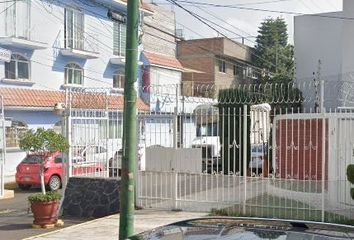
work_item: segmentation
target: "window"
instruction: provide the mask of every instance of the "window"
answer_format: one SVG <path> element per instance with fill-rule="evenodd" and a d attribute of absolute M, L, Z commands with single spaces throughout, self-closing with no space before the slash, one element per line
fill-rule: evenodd
<path fill-rule="evenodd" d="M 5 62 L 5 79 L 10 79 L 29 80 L 30 72 L 30 62 L 24 57 L 20 55 L 16 54 L 12 54 L 10 62 Z"/>
<path fill-rule="evenodd" d="M 4 31 L 5 29 L 5 36 L 27 39 L 31 38 L 30 37 L 30 12 L 31 0 L 19 0 L 13 1 L 4 2 L 4 9 L 3 9 L 5 17 L 3 21 L 5 26 Z"/>
<path fill-rule="evenodd" d="M 233 65 L 233 75 L 236 76 L 244 78 L 244 74 L 243 67 L 239 65 L 235 65 L 237 64 Z"/>
<path fill-rule="evenodd" d="M 83 70 L 78 64 L 74 63 L 70 63 L 65 66 L 65 84 L 79 84 L 79 85 L 83 84 Z"/>
<path fill-rule="evenodd" d="M 226 62 L 223 60 L 219 60 L 219 72 L 224 73 L 226 73 Z"/>
<path fill-rule="evenodd" d="M 28 164 L 42 164 L 44 160 L 44 157 L 43 156 L 35 155 L 29 155 L 25 157 L 21 162 L 21 163 Z"/>
<path fill-rule="evenodd" d="M 217 124 L 215 123 L 210 123 L 201 125 L 199 124 L 197 125 L 196 134 L 198 137 L 205 136 L 217 136 L 218 131 L 217 130 Z"/>
<path fill-rule="evenodd" d="M 120 22 L 114 21 L 113 24 L 113 54 L 117 56 L 125 56 L 126 42 L 126 26 L 125 24 Z"/>
<path fill-rule="evenodd" d="M 257 72 L 251 67 L 247 67 L 246 70 L 246 76 L 249 78 L 255 79 L 259 78 L 257 76 Z"/>
<path fill-rule="evenodd" d="M 114 120 L 110 119 L 109 122 L 109 138 L 112 139 L 121 139 L 122 137 L 122 121 L 121 119 L 117 120 Z"/>
<path fill-rule="evenodd" d="M 124 70 L 117 70 L 113 75 L 113 88 L 124 88 L 125 78 Z"/>
<path fill-rule="evenodd" d="M 62 163 L 63 161 L 61 157 L 56 157 L 54 161 L 54 163 Z"/>
<path fill-rule="evenodd" d="M 76 10 L 70 9 L 65 9 L 65 48 L 71 48 L 75 49 L 84 50 L 84 14 L 81 12 Z"/>

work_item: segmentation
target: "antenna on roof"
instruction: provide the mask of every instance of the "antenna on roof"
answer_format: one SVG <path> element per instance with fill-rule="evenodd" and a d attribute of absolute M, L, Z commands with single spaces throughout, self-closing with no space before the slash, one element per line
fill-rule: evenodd
<path fill-rule="evenodd" d="M 176 29 L 176 38 L 179 39 L 184 40 L 185 38 L 184 34 L 184 30 L 182 29 Z"/>

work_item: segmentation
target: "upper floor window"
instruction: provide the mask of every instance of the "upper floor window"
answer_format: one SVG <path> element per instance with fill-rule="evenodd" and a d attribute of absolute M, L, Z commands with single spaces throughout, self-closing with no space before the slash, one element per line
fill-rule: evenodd
<path fill-rule="evenodd" d="M 117 56 L 125 56 L 126 42 L 126 25 L 123 23 L 116 21 L 114 21 L 113 24 L 113 54 Z"/>
<path fill-rule="evenodd" d="M 259 78 L 257 77 L 257 73 L 256 70 L 251 67 L 246 67 L 246 77 L 254 79 L 255 79 Z"/>
<path fill-rule="evenodd" d="M 84 14 L 81 12 L 77 10 L 71 9 L 65 9 L 65 48 L 70 48 L 83 50 L 84 48 Z"/>
<path fill-rule="evenodd" d="M 75 63 L 70 63 L 65 66 L 65 84 L 79 84 L 79 85 L 83 84 L 83 70 L 80 65 L 79 65 Z"/>
<path fill-rule="evenodd" d="M 12 54 L 10 62 L 5 62 L 5 78 L 8 79 L 28 80 L 30 79 L 30 64 L 29 60 L 22 56 L 18 54 Z"/>
<path fill-rule="evenodd" d="M 242 66 L 238 65 L 234 64 L 236 65 L 233 65 L 233 75 L 236 76 L 244 78 L 244 71 Z"/>
<path fill-rule="evenodd" d="M 233 65 L 233 76 L 237 76 L 238 74 L 238 68 L 237 70 L 238 66 L 237 65 Z"/>
<path fill-rule="evenodd" d="M 125 80 L 125 75 L 124 70 L 117 70 L 113 75 L 113 88 L 124 88 Z"/>
<path fill-rule="evenodd" d="M 224 73 L 226 73 L 226 62 L 223 60 L 219 60 L 219 72 Z"/>
<path fill-rule="evenodd" d="M 30 10 L 31 0 L 18 0 L 16 1 L 5 1 L 4 4 L 0 4 L 0 12 L 4 11 L 4 15 L 5 19 L 2 20 L 4 26 L 4 30 L 5 36 L 18 38 L 29 39 L 30 37 Z M 3 9 L 1 11 L 1 5 L 3 5 Z"/>

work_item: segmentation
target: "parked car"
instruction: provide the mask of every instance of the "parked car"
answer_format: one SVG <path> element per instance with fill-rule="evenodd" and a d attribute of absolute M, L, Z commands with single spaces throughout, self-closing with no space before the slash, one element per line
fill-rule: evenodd
<path fill-rule="evenodd" d="M 62 156 L 63 155 L 59 152 L 48 154 L 31 154 L 26 156 L 16 168 L 16 182 L 21 190 L 25 190 L 29 189 L 33 185 L 41 185 L 40 176 L 40 172 L 42 165 L 44 169 L 44 181 L 46 186 L 51 190 L 58 190 L 61 186 L 63 177 Z"/>
<path fill-rule="evenodd" d="M 16 168 L 16 182 L 21 190 L 28 190 L 32 186 L 41 184 L 40 177 L 40 172 L 42 166 L 44 169 L 44 182 L 48 189 L 52 191 L 58 190 L 62 185 L 62 180 L 64 176 L 64 170 L 62 153 L 58 152 L 54 152 L 56 153 L 40 154 L 35 153 L 27 155 Z M 103 170 L 102 164 L 96 163 L 88 163 L 84 161 L 73 163 L 72 170 L 73 175 L 78 175 L 82 174 L 99 172 Z"/>
<path fill-rule="evenodd" d="M 258 173 L 262 173 L 262 172 L 264 165 L 264 160 L 267 153 L 267 146 L 263 144 L 253 144 L 251 147 L 251 159 L 249 163 L 249 168 L 254 172 Z"/>
<path fill-rule="evenodd" d="M 90 162 L 106 162 L 106 159 L 108 159 L 112 157 L 114 152 L 112 151 L 107 150 L 105 147 L 96 145 L 89 145 L 87 146 L 76 146 L 72 147 L 73 155 L 73 162 L 83 162 L 81 161 Z"/>
<path fill-rule="evenodd" d="M 109 159 L 109 177 L 117 177 L 121 176 L 121 172 L 123 155 L 123 150 L 121 149 L 117 151 L 116 151 L 113 157 Z M 141 142 L 138 146 L 138 169 L 144 171 L 145 169 L 145 145 L 142 143 Z"/>
<path fill-rule="evenodd" d="M 354 239 L 354 227 L 350 226 L 335 224 L 329 224 L 313 222 L 293 221 L 271 219 L 233 218 L 213 217 L 211 218 L 203 218 L 184 221 L 157 228 L 128 238 L 132 240 L 145 239 L 152 239 L 156 240 L 161 239 L 182 239 L 205 240 L 215 239 L 236 240 L 240 239 L 249 240 L 272 239 L 308 239 L 325 240 Z"/>
<path fill-rule="evenodd" d="M 116 153 L 115 152 L 114 157 L 109 159 L 109 177 L 116 177 L 121 176 L 121 167 L 123 154 L 123 150 L 121 148 L 118 152 L 117 150 Z"/>

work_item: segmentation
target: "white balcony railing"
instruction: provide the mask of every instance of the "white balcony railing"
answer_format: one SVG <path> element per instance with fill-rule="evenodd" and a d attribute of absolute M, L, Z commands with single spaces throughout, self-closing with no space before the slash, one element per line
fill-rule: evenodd
<path fill-rule="evenodd" d="M 91 34 L 80 38 L 64 38 L 63 43 L 61 47 L 61 54 L 65 56 L 70 56 L 87 59 L 98 58 L 99 56 L 99 49 L 97 41 L 98 34 Z"/>
<path fill-rule="evenodd" d="M 68 38 L 68 37 L 64 39 L 64 48 L 69 49 L 74 49 L 84 51 L 97 53 L 99 49 L 98 48 L 97 37 L 99 36 L 96 34 L 84 34 L 86 35 L 80 38 L 73 37 L 75 38 Z"/>

